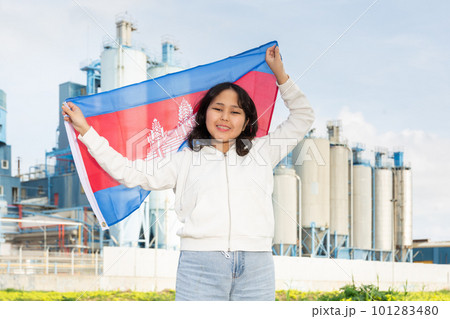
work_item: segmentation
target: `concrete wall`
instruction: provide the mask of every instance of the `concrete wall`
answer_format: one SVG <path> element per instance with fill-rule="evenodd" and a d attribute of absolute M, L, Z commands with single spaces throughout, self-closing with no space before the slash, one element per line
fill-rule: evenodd
<path fill-rule="evenodd" d="M 310 290 L 314 291 L 319 290 L 325 291 L 336 290 L 346 284 L 351 283 L 353 277 L 356 284 L 379 284 L 381 290 L 387 290 L 390 286 L 402 292 L 405 286 L 410 291 L 450 289 L 450 265 L 398 263 L 352 260 L 274 256 L 276 276 L 276 290 L 296 289 L 304 291 Z M 14 275 L 0 274 L 0 289 L 12 288 L 27 290 L 83 291 L 104 290 L 113 290 L 160 291 L 166 289 L 175 289 L 177 267 L 179 252 L 162 250 L 131 248 L 105 247 L 104 253 L 103 276 L 39 275 Z"/>
<path fill-rule="evenodd" d="M 450 265 L 445 265 L 410 263 L 399 263 L 372 261 L 317 258 L 299 258 L 283 256 L 274 256 L 276 272 L 276 283 L 277 289 L 296 289 L 304 291 L 313 290 L 321 290 L 325 291 L 336 290 L 345 285 L 351 283 L 353 279 L 356 285 L 365 284 L 371 284 L 378 285 L 381 290 L 386 290 L 391 287 L 403 291 L 406 285 L 407 291 L 421 291 L 422 289 L 432 291 L 450 288 Z"/>
<path fill-rule="evenodd" d="M 69 275 L 12 275 L 0 274 L 0 290 L 11 288 L 29 291 L 37 290 L 41 291 L 78 292 L 104 290 L 119 290 L 123 291 L 128 290 L 147 292 L 148 291 L 159 291 L 164 290 L 166 286 L 174 286 L 174 279 L 168 281 L 158 278 L 157 283 L 153 278 L 145 277 L 112 277 Z"/>

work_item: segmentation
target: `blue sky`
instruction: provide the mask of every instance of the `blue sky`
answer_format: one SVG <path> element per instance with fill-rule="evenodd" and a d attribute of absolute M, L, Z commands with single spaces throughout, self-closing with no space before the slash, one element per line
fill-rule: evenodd
<path fill-rule="evenodd" d="M 44 162 L 44 152 L 55 146 L 58 115 L 58 85 L 65 81 L 85 82 L 85 74 L 79 70 L 80 63 L 89 58 L 98 59 L 106 33 L 115 34 L 114 16 L 126 10 L 137 21 L 138 30 L 133 36 L 135 41 L 146 46 L 153 55 L 160 55 L 161 36 L 169 34 L 177 41 L 182 51 L 176 56 L 186 67 L 209 63 L 274 40 L 279 42 L 287 72 L 295 79 L 303 75 L 297 82 L 314 107 L 317 115 L 316 127 L 319 134 L 325 134 L 325 120 L 342 119 L 345 136 L 352 142 L 364 142 L 368 148 L 375 146 L 402 147 L 413 168 L 414 206 L 414 238 L 431 238 L 435 240 L 449 240 L 450 206 L 448 183 L 450 176 L 446 159 L 450 152 L 450 133 L 448 122 L 450 106 L 450 44 L 448 40 L 450 3 L 446 1 L 298 1 L 133 1 L 80 0 L 72 1 L 22 1 L 0 0 L 0 87 L 8 94 L 8 142 L 13 148 L 13 160 L 22 157 L 22 168 Z M 282 104 L 277 103 L 272 128 L 287 117 L 288 112 Z M 373 6 L 343 35 L 344 31 L 374 2 Z M 92 14 L 98 23 L 92 21 L 79 5 Z"/>

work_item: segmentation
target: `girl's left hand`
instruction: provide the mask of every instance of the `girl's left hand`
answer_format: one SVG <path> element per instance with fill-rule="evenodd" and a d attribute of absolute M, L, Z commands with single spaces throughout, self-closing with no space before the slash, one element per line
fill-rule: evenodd
<path fill-rule="evenodd" d="M 266 56 L 265 58 L 266 62 L 274 74 L 277 79 L 278 84 L 282 84 L 286 82 L 289 78 L 284 69 L 283 63 L 279 52 L 279 48 L 277 45 L 273 45 L 273 46 L 268 48 L 266 51 Z"/>

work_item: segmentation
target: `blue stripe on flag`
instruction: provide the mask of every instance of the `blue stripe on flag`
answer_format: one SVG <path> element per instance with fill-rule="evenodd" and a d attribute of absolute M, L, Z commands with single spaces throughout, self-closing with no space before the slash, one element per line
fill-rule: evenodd
<path fill-rule="evenodd" d="M 145 190 L 138 186 L 133 188 L 128 188 L 122 185 L 113 187 L 95 192 L 94 195 L 101 210 L 101 212 L 108 226 L 111 226 L 119 222 L 129 216 L 133 212 L 140 207 L 141 204 L 151 191 Z"/>
<path fill-rule="evenodd" d="M 149 195 L 150 191 L 145 190 L 138 186 L 133 188 L 128 188 L 123 185 L 120 185 L 108 188 L 95 192 L 94 195 L 100 208 L 103 216 L 108 226 L 111 226 L 119 222 L 127 217 L 137 209 L 138 209 L 144 200 Z M 187 138 L 180 146 L 177 151 L 177 152 L 187 147 Z"/>
<path fill-rule="evenodd" d="M 119 111 L 153 103 L 185 95 L 207 90 L 216 84 L 223 82 L 235 82 L 250 71 L 257 71 L 267 73 L 272 73 L 265 61 L 265 53 L 268 47 L 272 46 L 278 42 L 273 41 L 259 47 L 219 61 L 159 77 L 155 80 L 149 80 L 94 95 L 71 98 L 66 100 L 74 103 L 80 107 L 85 117 L 95 116 Z M 255 66 L 255 61 L 262 61 L 262 62 Z"/>

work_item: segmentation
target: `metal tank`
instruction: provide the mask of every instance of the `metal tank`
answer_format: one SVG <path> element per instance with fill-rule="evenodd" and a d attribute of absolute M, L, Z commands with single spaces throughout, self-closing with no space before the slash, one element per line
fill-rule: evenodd
<path fill-rule="evenodd" d="M 393 249 L 393 226 L 394 222 L 393 217 L 393 177 L 391 168 L 385 163 L 385 159 L 387 152 L 386 150 L 378 149 L 375 155 L 374 184 L 374 212 L 375 214 L 374 219 L 375 223 L 374 230 L 374 248 L 378 250 L 389 251 Z"/>
<path fill-rule="evenodd" d="M 353 239 L 353 247 L 361 249 L 372 249 L 372 176 L 371 167 L 366 165 L 354 164 L 353 167 Z"/>
<path fill-rule="evenodd" d="M 398 167 L 394 169 L 394 193 L 395 203 L 394 207 L 395 225 L 396 246 L 400 248 L 410 247 L 412 244 L 412 173 L 410 167 Z"/>
<path fill-rule="evenodd" d="M 273 203 L 275 223 L 274 244 L 273 249 L 277 255 L 290 255 L 295 256 L 297 248 L 298 241 L 300 197 L 300 188 L 301 186 L 300 179 L 296 174 L 294 169 L 278 166 L 274 172 L 274 188 L 272 197 Z"/>
<path fill-rule="evenodd" d="M 114 225 L 112 225 L 109 229 L 110 234 L 114 237 L 117 242 L 117 245 L 121 247 L 137 247 L 139 242 L 140 236 L 141 226 L 143 222 L 143 204 L 140 207 L 127 217 L 118 223 Z"/>
<path fill-rule="evenodd" d="M 179 248 L 179 239 L 176 235 L 176 230 L 168 226 L 175 224 L 173 219 L 177 219 L 175 214 L 172 208 L 175 198 L 174 192 L 170 189 L 169 190 L 153 191 L 149 194 L 148 199 L 149 226 L 145 227 L 147 231 L 146 237 L 149 236 L 150 240 L 157 244 L 157 248 L 170 248 L 172 249 Z M 150 247 L 156 247 L 156 245 L 151 244 Z"/>
<path fill-rule="evenodd" d="M 350 203 L 352 192 L 351 173 L 352 157 L 352 153 L 341 133 L 342 133 L 342 124 L 340 120 L 327 121 L 328 138 L 330 142 L 330 232 L 330 240 L 334 256 L 337 257 L 341 247 L 348 247 L 349 243 L 350 220 L 352 207 Z"/>
<path fill-rule="evenodd" d="M 358 146 L 352 148 L 353 154 L 353 165 L 352 169 L 353 173 L 353 209 L 351 239 L 351 246 L 360 249 L 372 249 L 372 169 L 368 160 L 363 159 L 363 152 L 366 148 L 361 144 L 356 145 Z"/>
<path fill-rule="evenodd" d="M 112 42 L 104 43 L 104 50 L 101 55 L 101 90 L 106 91 L 146 80 L 147 79 L 146 70 L 147 56 L 143 51 L 132 46 L 131 33 L 136 30 L 129 16 L 125 15 L 120 15 L 116 20 L 116 41 Z M 140 235 L 142 230 L 144 205 L 142 204 L 139 209 L 120 222 L 110 227 L 110 232 L 117 240 L 119 246 L 137 246 L 144 238 Z"/>
<path fill-rule="evenodd" d="M 394 160 L 393 176 L 394 210 L 394 241 L 396 248 L 396 260 L 404 262 L 413 262 L 412 249 L 412 173 L 410 165 L 404 164 L 403 157 L 403 151 L 395 151 L 393 156 Z"/>
<path fill-rule="evenodd" d="M 335 233 L 337 234 L 338 244 L 349 235 L 349 177 L 349 150 L 346 146 L 338 145 L 332 145 L 330 151 L 330 233 L 333 239 Z"/>
<path fill-rule="evenodd" d="M 174 56 L 174 52 L 179 48 L 170 40 L 163 40 L 162 45 L 162 61 L 159 63 L 155 63 L 149 67 L 147 71 L 149 78 L 155 78 L 171 73 L 177 72 L 183 70 L 183 68 L 175 64 Z"/>
<path fill-rule="evenodd" d="M 183 70 L 183 68 L 175 66 L 165 65 L 157 65 L 159 66 L 155 66 L 148 69 L 148 72 L 149 78 L 156 78 L 170 73 L 174 73 Z"/>
<path fill-rule="evenodd" d="M 326 234 L 329 234 L 330 218 L 330 144 L 327 138 L 305 138 L 296 146 L 292 152 L 292 161 L 297 174 L 301 180 L 301 211 L 302 241 L 304 245 L 302 251 L 304 255 L 314 255 L 319 254 L 315 250 L 325 240 Z"/>
<path fill-rule="evenodd" d="M 392 172 L 390 168 L 376 168 L 374 173 L 375 177 L 374 203 L 375 213 L 375 244 L 373 248 L 383 250 L 392 250 L 393 236 L 393 183 Z"/>
<path fill-rule="evenodd" d="M 341 120 L 327 121 L 328 138 L 331 144 L 330 155 L 330 231 L 332 246 L 336 248 L 343 246 L 346 242 L 348 245 L 349 228 L 350 206 L 349 201 L 351 185 L 351 178 L 349 165 L 352 161 L 351 152 L 347 145 L 346 140 L 341 136 L 342 128 Z"/>
<path fill-rule="evenodd" d="M 106 91 L 147 80 L 147 57 L 143 50 L 132 47 L 131 38 L 131 32 L 136 30 L 131 22 L 127 20 L 128 16 L 121 16 L 116 21 L 116 41 L 107 41 L 104 45 L 104 50 L 101 54 L 101 90 Z"/>
<path fill-rule="evenodd" d="M 151 240 L 156 240 L 158 248 L 162 248 L 174 250 L 179 249 L 180 245 L 180 238 L 176 234 L 177 230 L 184 226 L 178 219 L 173 209 L 168 210 L 168 207 L 173 207 L 175 196 L 173 190 L 164 190 L 162 191 L 152 191 L 148 197 L 148 201 L 150 218 Z M 164 39 L 162 43 L 162 62 L 153 62 L 147 70 L 147 74 L 148 78 L 156 78 L 171 73 L 183 70 L 181 67 L 176 65 L 174 61 L 174 52 L 179 48 L 174 44 L 172 40 Z"/>

